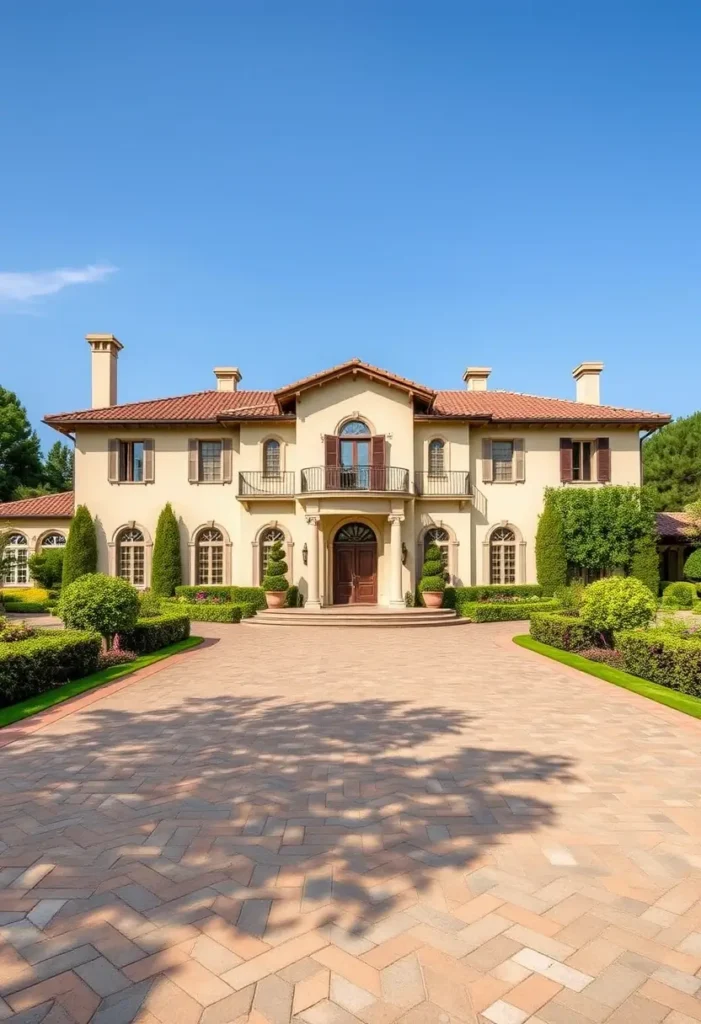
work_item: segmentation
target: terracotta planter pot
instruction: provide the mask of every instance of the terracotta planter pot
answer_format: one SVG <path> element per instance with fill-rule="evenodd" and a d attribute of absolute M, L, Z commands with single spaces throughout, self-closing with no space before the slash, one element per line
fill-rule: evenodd
<path fill-rule="evenodd" d="M 424 591 L 422 594 L 426 608 L 441 608 L 443 601 L 443 592 L 441 591 L 436 592 Z"/>
<path fill-rule="evenodd" d="M 284 607 L 286 598 L 286 591 L 276 592 L 270 592 L 266 591 L 265 594 L 268 608 L 274 608 L 276 609 Z"/>

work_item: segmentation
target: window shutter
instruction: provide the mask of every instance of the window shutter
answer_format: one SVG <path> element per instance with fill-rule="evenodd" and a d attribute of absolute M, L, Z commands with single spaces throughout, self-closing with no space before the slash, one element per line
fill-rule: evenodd
<path fill-rule="evenodd" d="M 232 483 L 232 438 L 224 438 L 222 441 L 222 458 L 221 477 L 223 483 Z"/>
<path fill-rule="evenodd" d="M 111 440 L 108 441 L 108 482 L 118 482 L 119 476 L 119 440 Z"/>
<path fill-rule="evenodd" d="M 493 482 L 492 440 L 486 438 L 482 440 L 482 478 L 483 482 Z"/>
<path fill-rule="evenodd" d="M 154 483 L 155 475 L 154 439 L 148 439 L 143 441 L 144 465 L 144 483 Z"/>
<path fill-rule="evenodd" d="M 609 483 L 611 479 L 611 460 L 610 443 L 608 437 L 597 438 L 596 444 L 597 454 L 597 478 L 599 483 Z"/>
<path fill-rule="evenodd" d="M 340 461 L 340 451 L 339 438 L 334 435 L 325 435 L 325 463 L 328 468 L 338 468 Z"/>
<path fill-rule="evenodd" d="M 525 482 L 525 444 L 524 439 L 513 439 L 513 457 L 514 461 L 513 468 L 513 480 L 516 482 Z"/>
<path fill-rule="evenodd" d="M 190 483 L 198 482 L 199 476 L 199 467 L 198 463 L 199 445 L 197 439 L 190 439 L 188 442 L 188 478 Z"/>
<path fill-rule="evenodd" d="M 384 490 L 386 485 L 385 476 L 385 435 L 376 435 L 371 437 L 371 488 L 377 490 Z"/>
<path fill-rule="evenodd" d="M 571 482 L 573 478 L 573 443 L 571 438 L 560 438 L 560 478 L 561 482 Z"/>

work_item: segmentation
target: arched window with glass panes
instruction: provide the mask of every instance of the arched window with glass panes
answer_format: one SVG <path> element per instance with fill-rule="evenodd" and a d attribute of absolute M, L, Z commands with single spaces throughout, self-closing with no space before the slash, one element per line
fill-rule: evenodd
<path fill-rule="evenodd" d="M 65 547 L 66 543 L 66 537 L 58 532 L 52 532 L 43 537 L 41 544 L 42 551 L 45 549 L 50 550 Z"/>
<path fill-rule="evenodd" d="M 516 538 L 513 530 L 507 527 L 499 527 L 492 532 L 490 539 L 490 584 L 516 584 Z"/>
<path fill-rule="evenodd" d="M 21 533 L 11 533 L 8 539 L 4 554 L 3 581 L 5 585 L 11 586 L 16 585 L 26 585 L 29 581 L 28 558 L 28 544 L 26 536 Z"/>
<path fill-rule="evenodd" d="M 224 581 L 224 543 L 223 536 L 220 530 L 214 527 L 202 529 L 198 534 L 196 540 L 196 585 L 221 585 Z"/>
<path fill-rule="evenodd" d="M 429 443 L 428 450 L 428 471 L 430 477 L 440 477 L 444 475 L 445 471 L 445 443 L 442 439 L 436 438 Z"/>
<path fill-rule="evenodd" d="M 281 449 L 280 442 L 275 439 L 269 439 L 264 443 L 263 450 L 263 472 L 265 478 L 279 478 L 281 467 Z"/>
<path fill-rule="evenodd" d="M 117 575 L 138 587 L 145 586 L 145 541 L 142 531 L 134 527 L 123 529 L 118 535 L 116 544 L 117 550 Z"/>
<path fill-rule="evenodd" d="M 265 530 L 260 539 L 260 579 L 262 580 L 266 574 L 269 560 L 270 552 L 274 543 L 278 541 L 285 543 L 285 535 L 281 529 L 274 527 L 270 527 Z"/>
<path fill-rule="evenodd" d="M 425 559 L 427 550 L 431 544 L 435 545 L 439 548 L 441 555 L 441 559 L 445 573 L 448 574 L 450 536 L 444 528 L 436 527 L 425 531 L 423 543 L 424 547 L 423 554 Z"/>

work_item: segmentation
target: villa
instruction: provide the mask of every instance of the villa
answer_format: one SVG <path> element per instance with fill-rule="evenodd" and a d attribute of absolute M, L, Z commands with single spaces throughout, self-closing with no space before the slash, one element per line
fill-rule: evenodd
<path fill-rule="evenodd" d="M 45 417 L 45 422 L 75 442 L 75 491 L 0 505 L 0 523 L 11 524 L 13 561 L 6 584 L 29 584 L 27 555 L 65 542 L 74 505 L 87 504 L 97 523 L 100 570 L 126 578 L 140 588 L 148 587 L 156 521 L 165 503 L 170 500 L 180 525 L 184 583 L 260 585 L 271 545 L 279 538 L 285 545 L 290 581 L 298 585 L 309 608 L 332 604 L 363 603 L 399 607 L 414 589 L 428 542 L 439 544 L 452 584 L 535 583 L 535 532 L 546 486 L 593 487 L 641 483 L 640 437 L 670 421 L 667 415 L 600 404 L 601 362 L 583 362 L 574 369 L 575 398 L 557 399 L 489 389 L 490 368 L 467 367 L 462 390 L 437 390 L 354 359 L 272 391 L 241 389 L 241 371 L 233 367 L 214 368 L 215 388 L 181 396 L 123 404 L 117 403 L 117 369 L 122 345 L 113 335 L 88 334 L 92 363 L 92 407 Z"/>

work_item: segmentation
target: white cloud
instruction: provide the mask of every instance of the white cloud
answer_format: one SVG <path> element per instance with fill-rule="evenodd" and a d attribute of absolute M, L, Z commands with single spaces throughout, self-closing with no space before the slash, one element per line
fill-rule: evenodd
<path fill-rule="evenodd" d="M 24 272 L 0 272 L 0 302 L 12 302 L 25 303 L 39 297 L 54 294 L 71 285 L 98 282 L 115 272 L 117 268 L 109 265 L 98 264 L 76 269 L 67 268 L 48 271 Z"/>

